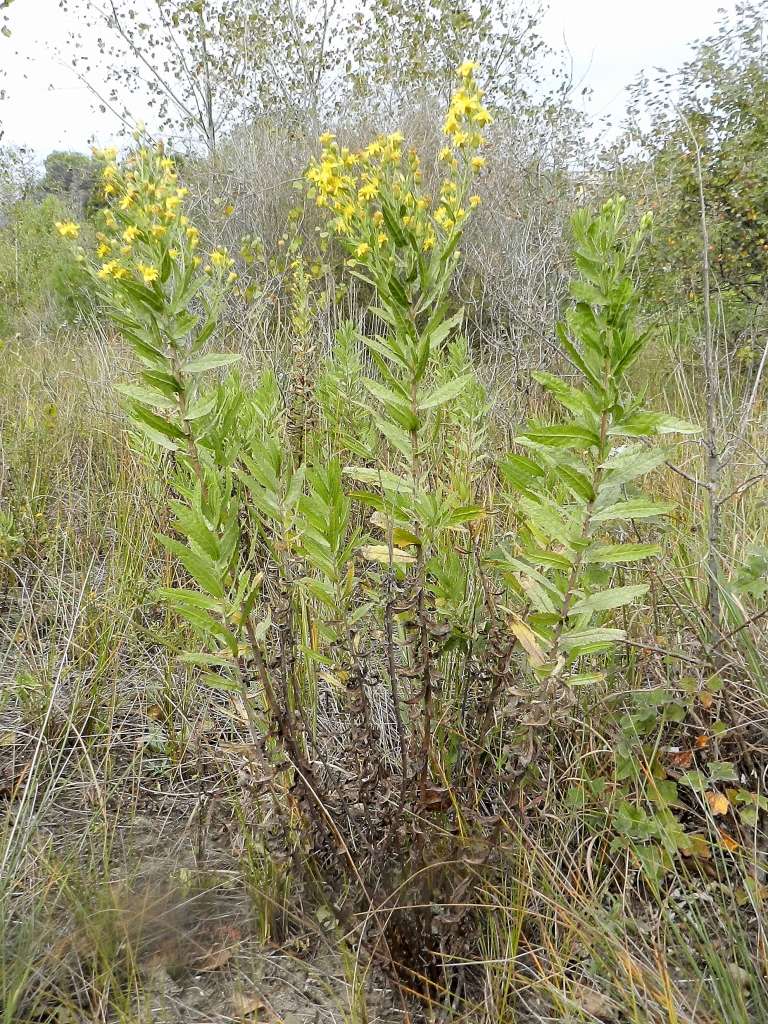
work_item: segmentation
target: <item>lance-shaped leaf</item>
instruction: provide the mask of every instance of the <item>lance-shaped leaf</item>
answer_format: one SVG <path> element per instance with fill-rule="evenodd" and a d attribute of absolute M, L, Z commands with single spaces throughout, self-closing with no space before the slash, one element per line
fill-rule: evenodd
<path fill-rule="evenodd" d="M 595 564 L 621 564 L 635 562 L 659 554 L 661 550 L 660 546 L 656 544 L 615 544 L 613 545 L 604 545 L 593 547 L 587 550 L 585 557 L 587 562 Z"/>
<path fill-rule="evenodd" d="M 423 411 L 440 406 L 456 398 L 473 378 L 473 374 L 467 373 L 445 383 L 419 402 L 419 411 Z"/>
<path fill-rule="evenodd" d="M 610 610 L 622 607 L 636 600 L 646 594 L 649 589 L 648 584 L 637 584 L 611 588 L 612 589 L 591 594 L 575 602 L 569 610 L 569 615 L 573 616 L 589 612 L 590 613 Z"/>

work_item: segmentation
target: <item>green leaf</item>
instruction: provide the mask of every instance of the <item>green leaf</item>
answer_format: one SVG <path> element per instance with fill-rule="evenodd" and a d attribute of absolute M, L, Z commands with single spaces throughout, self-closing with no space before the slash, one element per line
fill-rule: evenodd
<path fill-rule="evenodd" d="M 177 403 L 160 389 L 133 384 L 123 384 L 114 386 L 117 392 L 135 401 L 151 407 L 167 410 L 174 410 L 178 408 Z"/>
<path fill-rule="evenodd" d="M 580 498 L 586 502 L 591 502 L 594 497 L 594 491 L 591 481 L 582 473 L 566 465 L 557 465 L 554 470 L 556 476 L 560 479 L 576 498 Z"/>
<path fill-rule="evenodd" d="M 532 374 L 533 378 L 555 397 L 564 407 L 577 414 L 594 411 L 587 394 L 568 384 L 556 375 L 542 371 L 534 371 Z"/>
<path fill-rule="evenodd" d="M 708 771 L 712 782 L 736 782 L 739 778 L 738 772 L 733 763 L 722 761 L 713 761 L 708 763 Z"/>
<path fill-rule="evenodd" d="M 499 468 L 506 481 L 516 490 L 524 494 L 530 495 L 529 485 L 541 480 L 546 476 L 544 470 L 536 463 L 528 457 L 509 453 L 504 458 L 499 464 Z"/>
<path fill-rule="evenodd" d="M 609 436 L 628 436 L 641 437 L 673 433 L 692 434 L 699 433 L 701 428 L 685 421 L 664 413 L 642 412 L 633 415 L 621 422 L 614 423 L 608 430 Z"/>
<path fill-rule="evenodd" d="M 648 592 L 649 588 L 648 584 L 639 584 L 618 587 L 592 594 L 574 603 L 570 609 L 569 615 L 576 615 L 587 612 L 594 612 L 610 610 L 627 605 Z"/>
<path fill-rule="evenodd" d="M 236 353 L 211 353 L 190 360 L 182 364 L 182 370 L 187 373 L 192 374 L 202 373 L 209 370 L 233 364 L 242 358 L 240 354 Z"/>
<path fill-rule="evenodd" d="M 204 590 L 211 595 L 220 599 L 224 599 L 224 589 L 214 562 L 210 559 L 193 551 L 175 539 L 158 534 L 157 538 L 167 550 L 176 556 L 189 573 Z"/>
<path fill-rule="evenodd" d="M 558 424 L 529 428 L 517 440 L 526 440 L 541 445 L 566 448 L 583 449 L 599 445 L 599 437 L 595 432 L 584 426 L 574 423 L 568 424 Z"/>
<path fill-rule="evenodd" d="M 385 491 L 410 492 L 413 486 L 412 482 L 387 470 L 367 467 L 346 466 L 343 470 L 344 474 L 359 482 L 381 486 Z"/>
<path fill-rule="evenodd" d="M 608 649 L 618 641 L 625 639 L 626 633 L 623 629 L 607 628 L 590 628 L 563 633 L 559 642 L 561 647 L 573 656 L 576 657 Z"/>
<path fill-rule="evenodd" d="M 660 448 L 647 448 L 636 445 L 615 453 L 601 466 L 606 472 L 606 482 L 615 485 L 627 483 L 650 472 L 664 463 L 667 457 L 667 452 Z"/>
<path fill-rule="evenodd" d="M 679 783 L 687 786 L 693 789 L 697 792 L 702 793 L 708 788 L 709 781 L 703 773 L 697 769 L 685 772 L 680 776 Z"/>
<path fill-rule="evenodd" d="M 198 652 L 183 652 L 178 655 L 178 660 L 183 663 L 197 666 L 206 667 L 215 666 L 225 668 L 232 668 L 232 659 L 218 654 L 210 654 Z"/>
<path fill-rule="evenodd" d="M 175 423 L 166 418 L 154 413 L 140 405 L 132 405 L 131 410 L 132 418 L 171 441 L 186 441 L 185 435 Z"/>
<path fill-rule="evenodd" d="M 366 390 L 383 404 L 400 408 L 409 413 L 411 412 L 411 406 L 410 401 L 407 397 L 398 394 L 381 384 L 368 378 L 363 378 L 362 383 Z"/>
<path fill-rule="evenodd" d="M 467 373 L 447 382 L 439 387 L 424 399 L 420 401 L 418 407 L 421 412 L 444 404 L 454 399 L 459 395 L 474 376 L 473 374 Z"/>
<path fill-rule="evenodd" d="M 656 544 L 616 544 L 614 545 L 604 545 L 588 549 L 585 556 L 587 562 L 594 564 L 620 564 L 634 562 L 660 554 L 661 548 Z"/>
<path fill-rule="evenodd" d="M 672 511 L 675 507 L 674 503 L 666 503 L 656 502 L 643 498 L 637 498 L 615 503 L 593 513 L 592 518 L 593 522 L 616 520 L 629 521 L 633 519 L 641 519 L 665 515 Z"/>
<path fill-rule="evenodd" d="M 453 330 L 457 328 L 461 325 L 464 315 L 463 307 L 453 316 L 432 327 L 428 325 L 427 330 L 430 349 L 434 353 Z"/>

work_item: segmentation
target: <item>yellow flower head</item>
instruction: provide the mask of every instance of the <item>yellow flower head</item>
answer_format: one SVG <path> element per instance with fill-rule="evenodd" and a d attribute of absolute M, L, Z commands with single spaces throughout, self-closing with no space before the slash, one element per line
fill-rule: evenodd
<path fill-rule="evenodd" d="M 367 201 L 374 199 L 378 195 L 379 189 L 379 181 L 373 180 L 362 187 L 358 193 L 360 200 Z"/>
<path fill-rule="evenodd" d="M 55 226 L 61 236 L 68 239 L 74 239 L 78 238 L 80 231 L 80 227 L 75 221 L 55 221 Z"/>
<path fill-rule="evenodd" d="M 233 261 L 225 249 L 214 249 L 211 253 L 210 258 L 211 264 L 218 269 L 225 269 L 232 265 Z"/>
<path fill-rule="evenodd" d="M 457 72 L 458 76 L 463 79 L 471 78 L 480 66 L 475 62 L 470 60 L 466 60 L 458 67 Z"/>
<path fill-rule="evenodd" d="M 114 272 L 119 265 L 116 259 L 103 264 L 97 273 L 97 277 L 100 279 L 105 280 L 114 275 Z"/>
<path fill-rule="evenodd" d="M 158 279 L 159 275 L 157 268 L 143 263 L 137 263 L 137 269 L 145 285 L 149 286 Z"/>
<path fill-rule="evenodd" d="M 370 251 L 370 244 L 363 242 L 356 247 L 355 254 L 358 259 L 364 258 Z"/>

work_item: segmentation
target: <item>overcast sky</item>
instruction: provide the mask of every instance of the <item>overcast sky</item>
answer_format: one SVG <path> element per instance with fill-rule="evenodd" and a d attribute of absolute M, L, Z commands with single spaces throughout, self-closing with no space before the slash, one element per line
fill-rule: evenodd
<path fill-rule="evenodd" d="M 640 3 L 617 0 L 551 0 L 542 28 L 543 35 L 551 46 L 569 51 L 573 64 L 574 80 L 590 86 L 594 92 L 589 106 L 593 114 L 620 117 L 624 104 L 624 88 L 641 70 L 661 66 L 672 69 L 687 59 L 689 43 L 710 33 L 719 9 L 733 10 L 737 0 L 644 0 Z M 0 64 L 6 71 L 5 85 L 11 98 L 0 106 L 0 121 L 5 129 L 4 143 L 28 144 L 42 154 L 57 148 L 86 150 L 91 136 L 102 146 L 113 140 L 114 121 L 93 111 L 93 101 L 86 87 L 56 58 L 56 51 L 64 48 L 68 30 L 67 18 L 56 0 L 16 0 L 8 10 L 11 38 L 0 37 Z"/>

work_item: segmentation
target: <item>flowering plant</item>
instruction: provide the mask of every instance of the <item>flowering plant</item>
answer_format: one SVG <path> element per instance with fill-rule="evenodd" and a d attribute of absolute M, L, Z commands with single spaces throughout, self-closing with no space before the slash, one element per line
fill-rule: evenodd
<path fill-rule="evenodd" d="M 333 132 L 321 135 L 322 156 L 311 164 L 306 175 L 317 205 L 328 208 L 332 215 L 332 227 L 348 249 L 352 265 L 361 264 L 373 273 L 376 286 L 395 276 L 428 292 L 438 266 L 453 255 L 469 210 L 479 205 L 480 197 L 469 194 L 473 175 L 485 165 L 479 152 L 485 142 L 481 130 L 493 120 L 482 104 L 482 93 L 474 77 L 476 65 L 467 61 L 458 69 L 461 85 L 454 95 L 443 127 L 448 143 L 439 155 L 447 170 L 436 202 L 424 191 L 419 157 L 413 149 L 404 150 L 404 137 L 399 131 L 378 138 L 357 153 L 339 145 Z"/>

